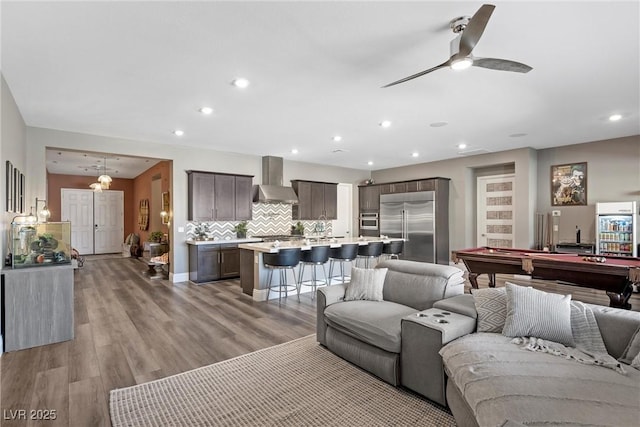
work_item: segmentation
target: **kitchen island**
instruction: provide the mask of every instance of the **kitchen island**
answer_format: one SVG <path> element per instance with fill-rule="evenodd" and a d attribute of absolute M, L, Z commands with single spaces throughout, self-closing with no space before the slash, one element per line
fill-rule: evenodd
<path fill-rule="evenodd" d="M 249 243 L 239 244 L 240 252 L 240 275 L 241 285 L 244 293 L 251 295 L 255 301 L 265 301 L 267 296 L 267 289 L 268 269 L 264 266 L 263 257 L 263 253 L 277 253 L 280 249 L 295 248 L 300 248 L 302 251 L 309 250 L 314 246 L 329 246 L 333 248 L 340 247 L 345 244 L 356 243 L 360 245 L 367 245 L 371 242 L 379 242 L 388 243 L 394 240 L 402 240 L 376 237 L 364 237 L 362 238 L 329 238 L 302 240 L 304 239 L 282 242 L 269 242 Z M 309 280 L 306 273 L 302 280 L 304 281 Z M 328 274 L 328 265 L 325 266 Z M 310 276 L 310 268 L 307 272 Z M 348 269 L 344 274 L 348 274 Z M 289 275 L 288 280 L 291 280 Z"/>

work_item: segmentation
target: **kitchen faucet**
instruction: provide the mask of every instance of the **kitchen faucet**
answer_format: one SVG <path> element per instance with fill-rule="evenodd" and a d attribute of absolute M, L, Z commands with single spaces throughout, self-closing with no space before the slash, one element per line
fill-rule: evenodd
<path fill-rule="evenodd" d="M 320 239 L 320 233 L 324 234 L 326 230 L 326 223 L 327 219 L 325 215 L 320 215 L 318 218 L 318 223 L 317 221 L 314 228 L 314 232 L 318 235 L 317 238 Z"/>

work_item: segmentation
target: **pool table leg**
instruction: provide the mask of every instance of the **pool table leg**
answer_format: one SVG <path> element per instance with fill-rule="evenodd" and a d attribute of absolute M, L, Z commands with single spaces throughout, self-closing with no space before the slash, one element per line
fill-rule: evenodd
<path fill-rule="evenodd" d="M 468 277 L 473 289 L 478 289 L 478 284 L 477 280 L 478 274 L 476 273 L 469 272 Z"/>
<path fill-rule="evenodd" d="M 490 273 L 488 274 L 489 282 L 489 287 L 491 288 L 495 288 L 496 284 L 496 273 Z"/>
<path fill-rule="evenodd" d="M 620 308 L 625 309 L 631 309 L 631 304 L 628 302 L 630 298 L 631 294 L 633 290 L 633 286 L 630 284 L 620 293 L 616 293 L 607 291 L 607 295 L 609 296 L 610 302 L 610 307 Z"/>

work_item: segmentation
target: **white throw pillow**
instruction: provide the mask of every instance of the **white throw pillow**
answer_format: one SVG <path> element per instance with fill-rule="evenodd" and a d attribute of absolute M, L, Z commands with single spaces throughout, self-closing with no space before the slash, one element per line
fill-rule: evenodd
<path fill-rule="evenodd" d="M 504 287 L 499 288 L 471 289 L 477 314 L 477 332 L 492 332 L 501 333 L 504 327 L 507 312 L 506 291 Z"/>
<path fill-rule="evenodd" d="M 506 282 L 507 312 L 504 328 L 502 334 L 509 337 L 535 337 L 573 347 L 574 343 L 571 325 L 571 295 L 562 295 L 540 291 L 533 288 L 520 286 Z"/>
<path fill-rule="evenodd" d="M 356 300 L 360 300 L 383 301 L 383 288 L 384 282 L 388 268 L 363 269 L 352 266 L 351 273 L 351 281 L 346 285 L 345 301 Z"/>

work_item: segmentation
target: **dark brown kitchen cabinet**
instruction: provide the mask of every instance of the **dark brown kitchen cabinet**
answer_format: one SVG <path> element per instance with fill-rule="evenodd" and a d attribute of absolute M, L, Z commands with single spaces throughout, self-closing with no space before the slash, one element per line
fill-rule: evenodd
<path fill-rule="evenodd" d="M 208 282 L 223 279 L 240 277 L 240 252 L 236 244 L 207 244 L 205 245 L 189 245 L 189 280 L 197 283 Z"/>
<path fill-rule="evenodd" d="M 370 185 L 366 186 L 359 186 L 359 206 L 361 212 L 375 212 L 379 211 L 380 206 L 380 187 L 376 185 Z"/>
<path fill-rule="evenodd" d="M 385 194 L 402 193 L 407 192 L 407 183 L 405 182 L 397 182 L 399 183 L 394 183 L 380 184 L 379 186 L 380 190 L 380 194 Z"/>
<path fill-rule="evenodd" d="M 194 171 L 187 171 L 188 175 L 188 220 L 193 221 L 222 221 L 245 220 L 251 219 L 252 187 L 252 176 L 224 174 L 218 173 Z"/>
<path fill-rule="evenodd" d="M 301 220 L 316 220 L 322 216 L 326 217 L 327 221 L 337 219 L 337 184 L 333 183 L 315 182 L 310 181 L 292 180 L 292 186 L 298 197 L 298 204 L 293 206 L 292 212 L 294 219 Z"/>
<path fill-rule="evenodd" d="M 220 278 L 224 279 L 229 278 L 235 278 L 240 276 L 240 251 L 236 245 L 227 247 L 223 246 L 220 249 Z"/>

